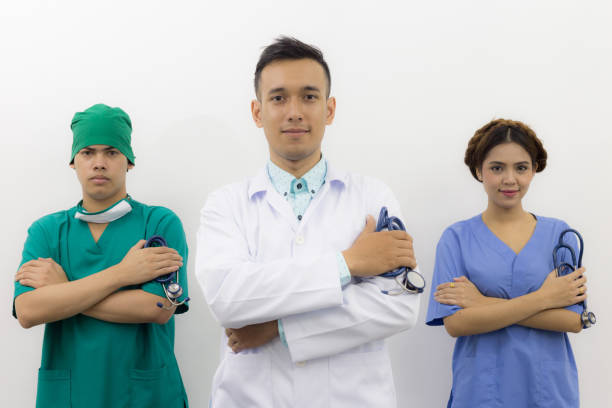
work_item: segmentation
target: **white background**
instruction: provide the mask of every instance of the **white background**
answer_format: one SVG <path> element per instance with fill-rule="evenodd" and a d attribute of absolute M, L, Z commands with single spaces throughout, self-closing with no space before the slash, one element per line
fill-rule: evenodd
<path fill-rule="evenodd" d="M 430 283 L 436 244 L 445 226 L 483 211 L 487 197 L 462 162 L 466 143 L 477 128 L 495 117 L 518 119 L 532 126 L 549 152 L 549 167 L 535 178 L 524 206 L 536 214 L 561 218 L 582 232 L 586 241 L 585 264 L 588 268 L 590 304 L 600 320 L 596 327 L 571 337 L 579 370 L 582 407 L 609 407 L 612 358 L 610 351 L 611 286 L 610 256 L 612 148 L 610 124 L 612 117 L 612 5 L 603 1 L 487 1 L 375 2 L 289 1 L 211 2 L 197 1 L 70 1 L 5 1 L 0 8 L 0 159 L 2 303 L 5 309 L 0 320 L 0 407 L 34 407 L 43 328 L 22 329 L 10 315 L 15 273 L 29 224 L 44 214 L 73 206 L 80 198 L 80 186 L 68 164 L 71 141 L 69 126 L 73 113 L 99 102 L 122 107 L 130 114 L 134 124 L 133 142 L 137 166 L 128 176 L 128 191 L 137 201 L 171 207 L 183 221 L 192 255 L 189 264 L 191 312 L 176 319 L 176 352 L 192 407 L 205 407 L 218 356 L 220 330 L 208 310 L 192 271 L 200 208 L 211 190 L 252 175 L 267 162 L 267 146 L 262 132 L 253 125 L 248 107 L 253 96 L 252 76 L 261 48 L 282 33 L 322 47 L 332 72 L 332 93 L 339 102 L 335 122 L 326 132 L 323 151 L 335 166 L 380 178 L 392 187 L 402 205 L 405 222 L 414 238 L 421 269 Z M 425 327 L 426 300 L 424 296 L 418 326 L 389 340 L 400 407 L 444 407 L 450 391 L 452 340 L 442 328 Z"/>

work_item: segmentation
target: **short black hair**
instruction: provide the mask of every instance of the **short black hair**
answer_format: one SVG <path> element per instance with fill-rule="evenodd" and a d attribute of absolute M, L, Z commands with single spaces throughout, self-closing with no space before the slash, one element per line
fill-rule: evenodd
<path fill-rule="evenodd" d="M 281 36 L 276 39 L 273 43 L 265 47 L 256 66 L 254 77 L 254 84 L 256 95 L 259 93 L 259 85 L 261 73 L 266 66 L 275 61 L 284 60 L 311 59 L 317 62 L 323 67 L 327 80 L 327 98 L 330 94 L 331 80 L 329 68 L 320 49 L 312 45 L 304 43 L 293 37 Z"/>

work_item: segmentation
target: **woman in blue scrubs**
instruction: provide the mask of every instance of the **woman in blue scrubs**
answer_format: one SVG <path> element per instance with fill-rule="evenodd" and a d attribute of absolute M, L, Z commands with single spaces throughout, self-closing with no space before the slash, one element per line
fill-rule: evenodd
<path fill-rule="evenodd" d="M 445 230 L 438 244 L 432 289 L 426 321 L 428 325 L 444 325 L 450 335 L 457 338 L 453 356 L 453 383 L 448 407 L 459 408 L 532 407 L 579 408 L 577 369 L 567 332 L 579 332 L 582 328 L 580 314 L 583 308 L 579 303 L 586 298 L 584 267 L 558 278 L 553 268 L 552 253 L 561 232 L 569 227 L 564 221 L 533 214 L 523 209 L 522 201 L 535 174 L 545 169 L 547 154 L 540 141 L 532 130 L 521 122 L 501 119 L 492 121 L 477 131 L 470 141 L 465 156 L 465 161 L 474 177 L 483 184 L 488 197 L 488 206 L 483 213 L 452 225 Z M 577 249 L 576 241 L 568 239 L 568 244 Z"/>

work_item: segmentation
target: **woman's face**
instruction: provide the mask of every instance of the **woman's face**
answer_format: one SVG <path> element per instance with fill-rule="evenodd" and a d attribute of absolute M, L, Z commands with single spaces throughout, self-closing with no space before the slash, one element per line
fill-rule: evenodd
<path fill-rule="evenodd" d="M 511 209 L 520 204 L 528 189 L 536 170 L 532 164 L 532 160 L 529 154 L 523 147 L 518 144 L 513 142 L 498 145 L 491 149 L 485 158 L 481 170 L 476 172 L 478 177 L 483 183 L 484 187 L 489 199 L 489 203 L 498 207 L 506 209 Z"/>

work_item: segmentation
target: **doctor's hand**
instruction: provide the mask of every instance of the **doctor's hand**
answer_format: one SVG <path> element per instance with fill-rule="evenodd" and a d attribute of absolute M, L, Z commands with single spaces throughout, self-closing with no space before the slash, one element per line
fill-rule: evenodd
<path fill-rule="evenodd" d="M 344 258 L 352 276 L 358 276 L 362 277 L 379 275 L 402 266 L 406 266 L 414 269 L 416 265 L 412 242 L 412 238 L 404 231 L 399 230 L 375 232 L 376 228 L 376 222 L 372 216 L 368 215 L 366 224 L 363 230 L 350 248 L 342 252 Z"/>
<path fill-rule="evenodd" d="M 248 325 L 239 329 L 225 329 L 225 332 L 228 337 L 228 345 L 234 353 L 238 353 L 246 349 L 250 349 L 262 346 L 275 338 L 279 335 L 278 330 L 278 322 L 276 320 L 259 324 Z"/>
<path fill-rule="evenodd" d="M 123 286 L 139 284 L 150 281 L 158 277 L 178 270 L 183 264 L 183 260 L 176 250 L 168 247 L 153 247 L 143 248 L 147 240 L 140 240 L 130 249 L 119 264 L 115 265 L 115 269 L 117 277 Z"/>
<path fill-rule="evenodd" d="M 576 304 L 585 300 L 587 296 L 586 293 L 586 277 L 584 274 L 586 269 L 582 267 L 573 272 L 557 278 L 556 270 L 550 272 L 541 287 L 536 291 L 543 299 L 547 308 L 560 308 Z"/>
<path fill-rule="evenodd" d="M 62 267 L 51 258 L 37 258 L 39 259 L 29 261 L 25 263 L 20 267 L 15 276 L 15 281 L 19 281 L 21 285 L 34 288 L 38 288 L 50 285 L 67 282 L 68 281 L 65 273 Z"/>
<path fill-rule="evenodd" d="M 453 279 L 453 282 L 442 283 L 436 287 L 436 292 L 434 292 L 434 300 L 440 303 L 450 305 L 455 305 L 464 308 L 472 307 L 488 303 L 486 298 L 472 282 L 468 280 L 464 275 Z"/>

